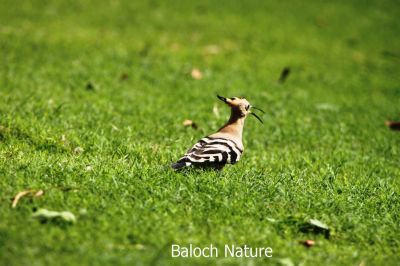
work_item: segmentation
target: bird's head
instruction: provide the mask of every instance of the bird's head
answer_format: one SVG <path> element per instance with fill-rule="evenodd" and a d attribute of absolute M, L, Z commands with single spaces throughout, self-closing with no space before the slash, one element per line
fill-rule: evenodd
<path fill-rule="evenodd" d="M 252 109 L 258 110 L 264 113 L 264 111 L 258 108 L 251 105 L 245 98 L 241 97 L 236 97 L 228 98 L 217 95 L 217 97 L 231 107 L 232 111 L 232 113 L 241 117 L 245 117 L 250 114 L 257 118 L 262 124 L 263 122 L 259 116 L 253 112 L 252 113 Z"/>

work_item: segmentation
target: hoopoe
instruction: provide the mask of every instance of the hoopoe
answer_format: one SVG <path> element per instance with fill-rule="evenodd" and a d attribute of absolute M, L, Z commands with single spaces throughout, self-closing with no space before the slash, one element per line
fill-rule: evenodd
<path fill-rule="evenodd" d="M 231 107 L 231 114 L 228 122 L 215 133 L 203 138 L 196 143 L 192 148 L 188 150 L 184 156 L 179 159 L 176 163 L 172 164 L 172 168 L 177 170 L 192 165 L 198 167 L 211 167 L 217 169 L 222 169 L 227 164 L 234 164 L 238 162 L 244 150 L 242 139 L 243 128 L 246 117 L 250 114 L 254 116 L 262 123 L 262 120 L 254 113 L 250 111 L 251 108 L 265 112 L 253 106 L 244 98 L 235 97 L 231 98 L 226 98 L 218 95 L 217 97 Z"/>

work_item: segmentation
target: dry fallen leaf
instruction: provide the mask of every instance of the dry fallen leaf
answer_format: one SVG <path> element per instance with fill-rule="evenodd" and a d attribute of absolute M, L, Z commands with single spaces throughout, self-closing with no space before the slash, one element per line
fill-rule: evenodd
<path fill-rule="evenodd" d="M 195 68 L 193 70 L 192 68 L 191 74 L 192 78 L 198 80 L 202 79 L 203 75 L 201 71 L 199 69 Z"/>
<path fill-rule="evenodd" d="M 17 194 L 14 198 L 12 204 L 12 208 L 16 208 L 17 205 L 20 199 L 25 196 L 36 197 L 44 196 L 42 195 L 44 194 L 43 190 L 37 190 L 39 191 L 31 190 L 25 190 L 27 191 L 22 191 L 17 193 Z"/>
<path fill-rule="evenodd" d="M 391 121 L 387 121 L 385 122 L 386 126 L 387 126 L 391 129 L 394 130 L 400 130 L 400 122 Z"/>
<path fill-rule="evenodd" d="M 130 76 L 126 73 L 122 73 L 120 77 L 120 80 L 123 81 L 127 80 L 129 77 Z"/>
<path fill-rule="evenodd" d="M 186 127 L 187 127 L 191 126 L 193 129 L 197 129 L 198 127 L 198 125 L 194 122 L 191 120 L 187 119 L 183 121 L 183 125 Z"/>
<path fill-rule="evenodd" d="M 17 206 L 19 199 L 26 195 L 30 193 L 32 193 L 32 191 L 30 190 L 26 191 L 22 191 L 17 194 L 14 198 L 14 199 L 12 203 L 12 208 L 15 208 Z"/>
<path fill-rule="evenodd" d="M 34 197 L 40 197 L 44 195 L 44 191 L 42 190 L 38 190 L 34 195 Z"/>
<path fill-rule="evenodd" d="M 190 120 L 187 119 L 183 121 L 183 125 L 186 126 L 190 126 L 194 123 L 192 122 L 194 121 Z"/>
<path fill-rule="evenodd" d="M 312 240 L 308 239 L 310 240 L 301 241 L 301 245 L 302 244 L 307 247 L 311 247 L 315 245 L 315 241 L 313 240 Z"/>

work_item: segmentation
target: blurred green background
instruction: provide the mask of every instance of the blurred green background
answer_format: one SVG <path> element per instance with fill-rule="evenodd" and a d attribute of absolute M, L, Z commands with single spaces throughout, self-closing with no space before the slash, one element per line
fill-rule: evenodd
<path fill-rule="evenodd" d="M 189 265 L 396 265 L 399 260 L 399 220 L 400 134 L 385 127 L 385 120 L 400 120 L 400 22 L 399 1 L 23 1 L 1 0 L 0 8 L 0 264 L 5 265 Z M 218 129 L 227 119 L 230 111 L 215 98 L 216 93 L 229 97 L 244 96 L 253 104 L 265 110 L 264 125 L 249 117 L 244 133 L 245 152 L 241 161 L 220 173 L 195 171 L 176 173 L 168 169 L 169 164 L 180 157 L 197 139 Z M 273 259 L 172 259 L 169 252 L 172 243 L 185 245 L 191 243 L 201 246 L 230 244 L 273 247 Z M 78 220 L 72 226 L 61 221 L 42 223 L 30 217 L 37 208 L 72 212 Z M 301 230 L 309 219 L 318 219 L 329 226 L 330 236 Z M 37 198 L 23 197 L 15 208 L 11 208 L 12 197 L 25 189 L 43 190 L 45 195 Z M 200 126 L 197 130 L 181 125 L 184 119 L 191 119 Z M 284 67 L 291 70 L 285 82 L 278 82 Z M 310 249 L 300 243 L 308 239 L 316 240 Z"/>

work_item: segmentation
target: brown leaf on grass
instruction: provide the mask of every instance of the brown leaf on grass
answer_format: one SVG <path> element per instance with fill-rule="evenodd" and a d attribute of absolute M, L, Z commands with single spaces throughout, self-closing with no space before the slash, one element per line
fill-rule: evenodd
<path fill-rule="evenodd" d="M 40 197 L 44 195 L 44 191 L 42 190 L 38 190 L 34 195 L 34 197 Z"/>
<path fill-rule="evenodd" d="M 203 74 L 199 69 L 195 68 L 193 68 L 191 72 L 191 75 L 193 79 L 199 80 L 203 78 Z"/>
<path fill-rule="evenodd" d="M 387 121 L 385 122 L 386 126 L 388 126 L 390 129 L 395 130 L 400 130 L 400 122 L 396 121 L 398 122 L 392 121 Z"/>
<path fill-rule="evenodd" d="M 183 121 L 183 125 L 186 126 L 190 126 L 194 123 L 192 122 L 194 121 L 190 120 L 187 119 Z"/>
<path fill-rule="evenodd" d="M 129 77 L 130 76 L 126 73 L 122 73 L 120 77 L 120 81 L 124 81 L 128 79 Z"/>
<path fill-rule="evenodd" d="M 315 245 L 315 241 L 313 240 L 307 239 L 309 240 L 300 241 L 300 243 L 307 247 L 311 247 Z"/>
<path fill-rule="evenodd" d="M 16 208 L 17 205 L 20 199 L 25 196 L 34 197 L 40 197 L 44 195 L 44 191 L 42 190 L 34 191 L 36 190 L 25 190 L 27 191 L 22 191 L 17 193 L 17 194 L 14 198 L 12 204 L 12 208 Z"/>
<path fill-rule="evenodd" d="M 189 127 L 190 126 L 194 129 L 198 129 L 198 125 L 194 122 L 191 120 L 187 119 L 183 121 L 183 125 L 186 127 Z"/>
<path fill-rule="evenodd" d="M 12 204 L 12 208 L 15 208 L 17 205 L 21 197 L 22 198 L 24 196 L 29 194 L 33 192 L 30 190 L 27 191 L 22 191 L 17 194 L 14 198 Z"/>

